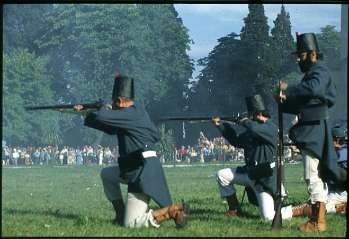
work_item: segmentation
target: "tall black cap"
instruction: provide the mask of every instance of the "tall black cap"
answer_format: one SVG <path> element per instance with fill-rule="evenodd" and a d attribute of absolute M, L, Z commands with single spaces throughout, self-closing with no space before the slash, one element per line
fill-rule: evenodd
<path fill-rule="evenodd" d="M 245 98 L 246 103 L 248 112 L 258 112 L 267 111 L 267 108 L 265 106 L 262 98 L 261 95 L 257 94 L 256 95 L 250 96 Z"/>
<path fill-rule="evenodd" d="M 120 73 L 116 73 L 115 76 L 113 89 L 112 98 L 114 100 L 118 97 L 124 97 L 133 100 L 135 95 L 134 90 L 134 79 L 129 77 L 125 75 L 121 75 Z"/>
<path fill-rule="evenodd" d="M 305 52 L 314 51 L 320 53 L 316 36 L 314 33 L 302 33 L 304 34 L 297 35 L 297 48 L 296 52 L 291 53 L 294 54 Z"/>
<path fill-rule="evenodd" d="M 332 134 L 333 138 L 345 138 L 345 133 L 343 127 L 342 127 L 339 125 L 338 125 L 332 128 Z"/>

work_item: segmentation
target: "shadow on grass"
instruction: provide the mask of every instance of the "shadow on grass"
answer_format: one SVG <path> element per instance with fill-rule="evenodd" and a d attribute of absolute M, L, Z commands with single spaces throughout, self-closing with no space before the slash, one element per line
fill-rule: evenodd
<path fill-rule="evenodd" d="M 22 209 L 6 208 L 2 211 L 10 215 L 37 215 L 52 216 L 57 218 L 58 219 L 67 219 L 74 220 L 75 225 L 85 225 L 89 223 L 89 221 L 93 222 L 94 223 L 99 222 L 106 223 L 112 223 L 112 220 L 103 219 L 97 218 L 93 218 L 81 215 L 68 212 L 63 211 L 65 210 L 55 209 L 57 210 L 51 209 L 41 209 L 43 210 L 38 209 L 32 210 L 34 209 Z"/>
<path fill-rule="evenodd" d="M 199 219 L 197 220 L 203 219 L 208 220 L 206 219 L 222 220 L 226 220 L 227 216 L 224 216 L 224 212 L 228 209 L 222 205 L 222 209 L 216 209 L 212 207 L 213 202 L 214 203 L 218 203 L 211 198 L 209 200 L 205 198 L 201 198 L 203 199 L 193 199 L 186 201 L 190 206 L 190 217 L 193 219 Z M 242 210 L 243 210 L 241 214 L 238 218 L 252 219 L 257 219 L 261 216 L 248 212 L 242 208 Z"/>

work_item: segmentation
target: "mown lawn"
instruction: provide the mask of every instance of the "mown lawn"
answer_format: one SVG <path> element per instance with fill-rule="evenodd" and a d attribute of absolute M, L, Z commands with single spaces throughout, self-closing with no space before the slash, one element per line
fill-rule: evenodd
<path fill-rule="evenodd" d="M 190 226 L 180 230 L 176 229 L 173 221 L 164 222 L 159 229 L 152 228 L 130 229 L 119 227 L 110 223 L 114 215 L 111 204 L 105 199 L 99 175 L 101 168 L 97 166 L 63 167 L 2 168 L 2 236 L 104 236 L 115 237 L 130 236 L 141 237 L 169 236 L 236 237 L 240 236 L 259 237 L 271 236 L 300 237 L 310 236 L 315 237 L 346 237 L 346 214 L 331 214 L 327 216 L 328 228 L 325 233 L 319 233 L 303 234 L 297 230 L 297 224 L 304 222 L 307 218 L 297 218 L 287 221 L 283 220 L 283 228 L 279 231 L 271 231 L 271 223 L 261 220 L 256 207 L 247 203 L 246 196 L 242 207 L 247 216 L 238 218 L 225 218 L 223 214 L 226 209 L 226 204 L 220 199 L 214 175 L 216 171 L 231 164 L 225 166 L 221 165 L 182 167 L 166 167 L 165 171 L 174 201 L 179 201 L 183 199 L 191 204 Z M 303 169 L 301 164 L 296 165 L 286 165 L 285 172 L 287 182 L 286 187 L 290 194 L 288 202 L 303 202 L 307 200 L 306 188 L 302 178 Z M 243 188 L 238 186 L 238 198 L 242 198 Z M 157 208 L 156 204 L 152 202 L 150 207 Z M 123 194 L 127 188 L 123 185 Z"/>

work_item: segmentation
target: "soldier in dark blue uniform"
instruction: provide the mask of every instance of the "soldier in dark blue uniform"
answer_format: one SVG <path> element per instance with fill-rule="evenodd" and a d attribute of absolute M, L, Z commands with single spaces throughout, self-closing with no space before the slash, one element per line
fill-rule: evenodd
<path fill-rule="evenodd" d="M 159 139 L 159 133 L 157 129 L 150 119 L 143 105 L 139 102 L 134 100 L 134 82 L 132 78 L 118 74 L 115 79 L 112 97 L 113 101 L 112 105 L 107 105 L 100 110 L 88 113 L 85 119 L 85 125 L 102 131 L 109 134 L 116 135 L 118 140 L 119 150 L 118 166 L 114 166 L 105 168 L 101 171 L 101 176 L 105 194 L 107 198 L 112 204 L 115 210 L 116 214 L 115 222 L 126 227 L 147 227 L 151 225 L 158 228 L 160 223 L 169 219 L 173 219 L 178 227 L 184 226 L 186 222 L 186 209 L 184 204 L 173 204 L 171 198 L 162 166 L 155 152 L 152 148 Z M 128 185 L 127 203 L 125 207 L 120 188 L 120 182 Z M 148 205 L 151 198 L 162 208 L 158 210 L 148 210 Z M 79 105 L 74 108 L 78 111 L 83 110 L 82 106 Z"/>
<path fill-rule="evenodd" d="M 328 109 L 334 105 L 336 97 L 336 90 L 328 68 L 318 61 L 322 56 L 319 50 L 315 34 L 313 33 L 306 33 L 297 36 L 297 51 L 295 52 L 300 69 L 304 73 L 304 77 L 298 85 L 292 86 L 288 86 L 286 82 L 280 81 L 279 86 L 279 97 L 282 103 L 282 111 L 286 113 L 295 114 L 298 116 L 298 123 L 291 128 L 289 134 L 290 138 L 297 146 L 300 150 L 304 159 L 305 178 L 308 188 L 312 205 L 312 213 L 309 222 L 299 225 L 299 229 L 304 232 L 325 231 L 326 229 L 325 213 L 326 209 L 325 205 L 327 194 L 327 190 L 325 182 L 339 182 L 339 172 L 330 127 L 328 122 L 329 118 Z"/>
<path fill-rule="evenodd" d="M 226 199 L 228 204 L 229 209 L 226 213 L 227 216 L 239 216 L 240 212 L 240 208 L 238 200 L 236 196 L 236 191 L 234 184 L 242 185 L 246 186 L 249 199 L 252 203 L 255 198 L 255 204 L 259 207 L 262 217 L 267 220 L 272 220 L 275 214 L 274 204 L 274 200 L 276 189 L 276 169 L 275 165 L 277 144 L 277 138 L 278 130 L 275 124 L 270 120 L 270 116 L 266 108 L 260 95 L 256 95 L 246 98 L 247 107 L 250 118 L 244 118 L 238 124 L 226 121 L 221 122 L 219 118 L 213 118 L 213 122 L 221 132 L 224 137 L 234 146 L 244 149 L 245 161 L 246 165 L 242 167 L 221 169 L 217 173 L 217 180 L 219 187 L 221 197 Z"/>

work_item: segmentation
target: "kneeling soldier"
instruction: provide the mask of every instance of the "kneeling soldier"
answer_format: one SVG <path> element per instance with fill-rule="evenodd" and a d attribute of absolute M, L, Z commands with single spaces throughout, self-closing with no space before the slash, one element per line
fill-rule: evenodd
<path fill-rule="evenodd" d="M 227 200 L 229 209 L 226 213 L 227 216 L 238 216 L 240 213 L 240 208 L 235 189 L 234 184 L 246 186 L 247 193 L 249 200 L 259 207 L 262 217 L 267 220 L 272 220 L 275 214 L 274 203 L 274 198 L 276 190 L 276 169 L 275 165 L 277 144 L 277 126 L 270 120 L 270 116 L 266 108 L 260 95 L 255 95 L 246 99 L 249 118 L 244 118 L 237 124 L 225 121 L 221 123 L 219 118 L 213 118 L 213 122 L 218 128 L 222 134 L 233 146 L 244 149 L 245 161 L 246 165 L 242 167 L 221 169 L 217 173 L 217 179 L 221 196 Z M 287 208 L 289 213 L 284 213 L 282 208 L 282 215 L 291 214 L 290 208 Z"/>
<path fill-rule="evenodd" d="M 118 140 L 120 157 L 118 159 L 118 166 L 113 166 L 102 169 L 101 176 L 105 194 L 107 198 L 112 204 L 116 213 L 115 223 L 133 228 L 151 225 L 158 228 L 160 223 L 169 219 L 173 219 L 177 227 L 183 227 L 187 220 L 186 215 L 187 207 L 183 204 L 173 204 L 171 198 L 162 166 L 155 152 L 152 148 L 159 139 L 159 134 L 157 129 L 150 119 L 144 107 L 140 102 L 134 101 L 134 82 L 132 78 L 118 74 L 115 78 L 112 100 L 112 105 L 107 105 L 103 108 L 97 111 L 88 113 L 85 119 L 85 125 L 102 131 L 109 134 L 116 135 Z M 128 184 L 127 202 L 125 207 L 120 187 L 120 183 Z M 154 211 L 152 209 L 148 210 L 148 205 L 151 198 L 162 208 Z M 81 105 L 77 105 L 74 109 L 78 111 L 83 110 Z"/>

